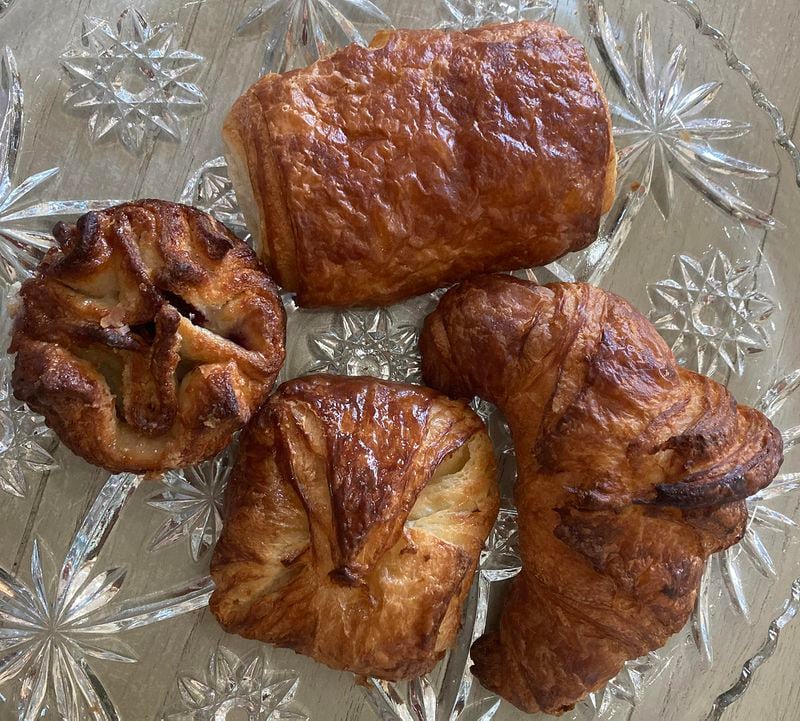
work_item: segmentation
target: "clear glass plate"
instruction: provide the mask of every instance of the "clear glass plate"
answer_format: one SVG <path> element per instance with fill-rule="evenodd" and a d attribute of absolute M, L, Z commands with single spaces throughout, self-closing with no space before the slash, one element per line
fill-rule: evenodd
<path fill-rule="evenodd" d="M 563 717 L 567 719 L 715 719 L 746 690 L 754 669 L 770 656 L 800 601 L 796 524 L 800 473 L 791 449 L 800 435 L 797 315 L 800 294 L 794 269 L 800 157 L 784 131 L 783 119 L 724 36 L 708 25 L 693 0 L 283 0 L 189 1 L 145 0 L 121 14 L 118 2 L 95 0 L 88 19 L 77 13 L 86 5 L 52 0 L 0 0 L 0 138 L 0 261 L 3 343 L 16 286 L 50 242 L 52 223 L 124 199 L 152 196 L 186 201 L 206 209 L 247 237 L 223 161 L 219 129 L 228 106 L 262 72 L 304 64 L 344 43 L 365 40 L 382 25 L 456 28 L 521 17 L 554 19 L 584 41 L 613 103 L 621 172 L 617 200 L 592 248 L 525 275 L 541 280 L 589 280 L 614 290 L 648 313 L 684 363 L 728 384 L 742 402 L 760 405 L 784 431 L 788 454 L 780 479 L 751 502 L 751 521 L 744 542 L 710 561 L 693 619 L 665 648 L 631 663 L 606 687 Z M 0 719 L 261 719 L 476 721 L 525 718 L 481 688 L 468 674 L 468 644 L 496 615 L 505 582 L 518 571 L 515 510 L 507 499 L 483 557 L 458 645 L 431 676 L 401 685 L 356 681 L 294 654 L 225 635 L 204 607 L 211 589 L 207 573 L 211 547 L 219 533 L 228 455 L 150 483 L 129 475 L 111 477 L 70 454 L 10 393 L 8 359 L 0 367 Z M 283 379 L 318 369 L 418 381 L 417 328 L 437 298 L 435 293 L 382 311 L 301 312 L 288 296 L 289 352 Z M 516 470 L 504 421 L 487 404 L 477 404 L 495 439 L 506 499 Z"/>

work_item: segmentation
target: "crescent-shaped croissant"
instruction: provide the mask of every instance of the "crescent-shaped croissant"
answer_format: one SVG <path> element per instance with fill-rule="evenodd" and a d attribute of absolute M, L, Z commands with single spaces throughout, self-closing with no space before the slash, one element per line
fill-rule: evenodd
<path fill-rule="evenodd" d="M 521 22 L 454 32 L 435 30 L 382 31 L 368 48 L 352 44 L 304 69 L 264 76 L 239 98 L 227 116 L 223 130 L 232 182 L 266 265 L 283 289 L 295 292 L 300 306 L 385 305 L 483 272 L 541 265 L 595 241 L 600 218 L 613 202 L 617 166 L 606 99 L 581 42 L 548 23 Z"/>
<path fill-rule="evenodd" d="M 453 642 L 482 547 L 499 509 L 492 444 L 480 420 L 463 402 L 451 400 L 429 389 L 363 378 L 322 375 L 283 384 L 245 431 L 228 490 L 226 523 L 212 561 L 212 576 L 217 587 L 209 605 L 226 630 L 295 650 L 336 668 L 392 680 L 414 677 L 428 672 Z"/>
<path fill-rule="evenodd" d="M 782 437 L 763 414 L 737 403 L 723 385 L 678 366 L 670 350 L 648 321 L 620 297 L 585 284 L 537 285 L 505 276 L 483 276 L 449 291 L 426 321 L 421 340 L 424 374 L 429 384 L 453 396 L 479 395 L 497 405 L 505 414 L 513 436 L 518 466 L 515 498 L 519 513 L 522 571 L 512 584 L 497 628 L 473 645 L 474 672 L 484 685 L 528 712 L 561 713 L 614 676 L 624 662 L 659 647 L 688 621 L 707 556 L 739 541 L 748 522 L 744 499 L 770 483 L 782 461 Z"/>

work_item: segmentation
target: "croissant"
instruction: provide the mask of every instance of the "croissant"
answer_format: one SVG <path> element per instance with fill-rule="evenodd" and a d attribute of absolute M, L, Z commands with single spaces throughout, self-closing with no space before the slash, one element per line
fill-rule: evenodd
<path fill-rule="evenodd" d="M 284 359 L 285 313 L 277 289 L 250 248 L 210 216 L 186 206 L 155 200 L 146 200 L 86 214 L 74 225 L 57 224 L 54 232 L 58 245 L 47 253 L 33 277 L 22 284 L 10 351 L 17 353 L 12 382 L 15 395 L 42 416 L 69 448 L 91 462 L 113 472 L 155 473 L 199 462 L 218 453 L 266 399 Z"/>
<path fill-rule="evenodd" d="M 421 339 L 424 376 L 431 385 L 453 396 L 479 395 L 499 406 L 506 416 L 514 440 L 518 466 L 515 498 L 519 514 L 522 571 L 512 583 L 497 629 L 480 638 L 472 648 L 473 671 L 484 685 L 527 712 L 561 713 L 614 676 L 624 662 L 659 647 L 684 626 L 693 607 L 706 557 L 739 541 L 748 522 L 744 499 L 770 483 L 782 461 L 782 437 L 762 413 L 738 404 L 722 385 L 679 366 L 653 326 L 621 297 L 584 284 L 537 285 L 505 276 L 484 276 L 450 290 L 426 321 Z"/>
<path fill-rule="evenodd" d="M 233 106 L 224 124 L 228 163 L 237 196 L 269 270 L 283 288 L 296 293 L 298 303 L 307 306 L 385 305 L 452 283 L 479 272 L 543 265 L 596 239 L 600 216 L 610 208 L 614 193 L 616 169 L 609 112 L 603 92 L 580 42 L 559 28 L 545 23 L 522 22 L 448 33 L 435 30 L 404 30 L 379 33 L 369 49 L 353 44 L 304 69 L 260 79 Z"/>
<path fill-rule="evenodd" d="M 228 490 L 226 522 L 210 566 L 216 589 L 210 600 L 211 610 L 227 631 L 299 651 L 337 669 L 393 680 L 418 676 L 429 671 L 453 642 L 460 624 L 461 608 L 471 584 L 480 551 L 498 512 L 494 452 L 482 422 L 466 405 L 425 388 L 379 381 L 371 378 L 318 375 L 283 384 L 244 432 Z"/>

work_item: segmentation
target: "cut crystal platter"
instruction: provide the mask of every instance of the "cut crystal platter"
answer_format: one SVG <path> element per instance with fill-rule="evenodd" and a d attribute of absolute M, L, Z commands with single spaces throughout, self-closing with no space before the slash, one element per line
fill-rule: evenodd
<path fill-rule="evenodd" d="M 260 73 L 302 66 L 346 43 L 368 42 L 375 31 L 388 25 L 456 29 L 524 18 L 554 20 L 584 41 L 612 103 L 620 172 L 616 199 L 594 245 L 548 266 L 518 272 L 541 282 L 582 279 L 615 290 L 648 314 L 682 363 L 727 384 L 738 398 L 765 411 L 783 432 L 787 459 L 777 481 L 750 501 L 750 522 L 742 543 L 709 560 L 692 620 L 662 649 L 629 663 L 614 680 L 563 717 L 571 721 L 616 720 L 715 721 L 742 695 L 800 606 L 800 452 L 791 451 L 800 437 L 800 288 L 796 280 L 800 155 L 787 134 L 781 114 L 726 36 L 710 25 L 696 0 L 186 0 L 144 0 L 127 7 L 116 1 L 0 0 L 0 340 L 6 348 L 17 288 L 50 245 L 52 224 L 129 198 L 158 197 L 191 203 L 215 215 L 246 240 L 249 236 L 227 173 L 219 131 L 228 106 Z M 68 453 L 42 422 L 10 394 L 10 358 L 0 361 L 0 719 L 245 721 L 496 721 L 527 718 L 480 686 L 469 674 L 469 643 L 495 620 L 506 582 L 519 571 L 513 502 L 514 454 L 503 419 L 487 403 L 474 402 L 491 431 L 502 472 L 503 508 L 481 559 L 457 645 L 429 676 L 398 685 L 337 673 L 298 655 L 225 635 L 205 607 L 211 588 L 209 558 L 223 523 L 222 508 L 230 454 L 148 481 L 129 474 L 110 476 Z M 288 358 L 281 379 L 317 371 L 377 376 L 419 383 L 418 327 L 439 296 L 433 293 L 387 309 L 334 312 L 299 310 L 287 294 Z"/>

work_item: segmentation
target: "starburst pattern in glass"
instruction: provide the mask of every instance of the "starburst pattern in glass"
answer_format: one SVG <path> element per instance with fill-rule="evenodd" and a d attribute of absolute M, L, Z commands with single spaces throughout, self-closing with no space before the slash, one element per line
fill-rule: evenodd
<path fill-rule="evenodd" d="M 197 562 L 214 546 L 222 530 L 222 514 L 224 495 L 233 461 L 231 452 L 227 451 L 208 461 L 179 471 L 168 471 L 161 479 L 162 488 L 148 498 L 148 505 L 166 513 L 168 517 L 152 538 L 150 544 L 150 550 L 157 550 L 186 538 L 192 559 Z"/>
<path fill-rule="evenodd" d="M 554 6 L 552 0 L 439 0 L 445 19 L 440 23 L 440 27 L 447 29 L 468 29 L 491 23 L 503 23 L 516 22 L 524 20 L 539 20 L 550 19 L 554 12 Z"/>
<path fill-rule="evenodd" d="M 0 57 L 0 281 L 11 283 L 28 278 L 43 255 L 52 246 L 53 240 L 50 230 L 57 220 L 65 220 L 95 209 L 106 207 L 119 201 L 67 200 L 36 201 L 35 197 L 43 187 L 59 173 L 59 168 L 55 167 L 31 175 L 20 183 L 15 183 L 15 172 L 24 123 L 22 85 L 14 56 L 9 48 L 5 48 Z"/>
<path fill-rule="evenodd" d="M 193 206 L 208 213 L 228 227 L 249 244 L 251 239 L 243 214 L 238 203 L 233 185 L 229 177 L 227 163 L 223 155 L 204 162 L 188 179 L 180 196 L 180 202 Z"/>
<path fill-rule="evenodd" d="M 796 532 L 797 524 L 792 518 L 770 507 L 769 503 L 800 491 L 800 473 L 792 472 L 778 475 L 769 486 L 747 500 L 749 520 L 743 539 L 740 543 L 714 556 L 706 567 L 692 618 L 692 632 L 695 643 L 704 660 L 710 664 L 714 658 L 711 612 L 711 588 L 720 586 L 714 581 L 719 579 L 734 610 L 747 621 L 751 620 L 743 564 L 747 564 L 767 580 L 776 577 L 776 567 L 764 535 L 777 532 L 782 538 L 789 538 Z M 773 383 L 754 406 L 774 421 L 784 405 L 800 387 L 800 370 L 795 370 Z M 788 454 L 800 441 L 800 425 L 783 431 L 784 452 Z"/>
<path fill-rule="evenodd" d="M 199 679 L 189 675 L 181 675 L 178 681 L 180 708 L 169 710 L 164 717 L 166 721 L 215 721 L 232 717 L 245 717 L 250 721 L 308 721 L 308 717 L 293 703 L 300 681 L 298 672 L 288 669 L 273 669 L 267 663 L 262 650 L 256 650 L 241 658 L 222 646 L 218 646 L 210 658 L 204 675 Z"/>
<path fill-rule="evenodd" d="M 99 572 L 96 568 L 98 555 L 117 521 L 120 511 L 139 483 L 139 478 L 130 474 L 111 477 L 101 490 L 76 533 L 60 568 L 54 573 L 41 540 L 33 541 L 30 563 L 30 582 L 26 583 L 5 569 L 0 569 L 0 687 L 17 680 L 16 695 L 19 721 L 32 721 L 47 713 L 69 719 L 91 719 L 95 721 L 119 721 L 119 713 L 93 667 L 98 662 L 132 663 L 136 661 L 133 650 L 117 636 L 122 632 L 150 625 L 205 606 L 212 588 L 210 579 L 205 578 L 142 598 L 117 601 L 127 576 L 124 568 L 114 567 Z"/>
<path fill-rule="evenodd" d="M 756 289 L 758 269 L 755 264 L 747 262 L 733 263 L 720 249 L 710 249 L 699 259 L 686 255 L 678 255 L 673 260 L 670 278 L 648 285 L 648 292 L 652 306 L 649 317 L 670 345 L 681 363 L 706 375 L 711 375 L 721 366 L 738 374 L 742 373 L 748 356 L 769 348 L 770 317 L 776 307 L 771 299 Z"/>
<path fill-rule="evenodd" d="M 344 375 L 367 375 L 402 382 L 419 382 L 421 378 L 421 361 L 418 346 L 418 329 L 412 325 L 397 322 L 391 311 L 386 309 L 346 311 L 338 314 L 329 331 L 309 338 L 308 343 L 313 362 L 306 372 L 326 372 Z"/>
<path fill-rule="evenodd" d="M 723 141 L 740 137 L 751 130 L 748 123 L 703 115 L 722 87 L 722 82 L 710 81 L 688 91 L 683 90 L 687 60 L 685 46 L 678 45 L 660 69 L 656 63 L 649 20 L 644 13 L 638 16 L 633 39 L 634 69 L 630 70 L 623 57 L 607 16 L 601 6 L 598 12 L 598 28 L 608 63 L 625 98 L 626 106 L 611 106 L 617 123 L 614 130 L 618 146 L 619 175 L 651 195 L 664 217 L 668 218 L 674 205 L 676 175 L 703 194 L 712 204 L 747 224 L 758 227 L 774 227 L 775 221 L 769 214 L 754 207 L 740 197 L 729 179 L 736 178 L 758 180 L 774 177 L 776 171 L 747 162 L 717 149 L 710 141 Z"/>
<path fill-rule="evenodd" d="M 236 31 L 240 33 L 262 31 L 267 33 L 262 73 L 281 72 L 298 67 L 304 67 L 339 48 L 352 43 L 367 45 L 376 31 L 392 26 L 391 21 L 384 11 L 370 0 L 262 0 L 244 19 Z"/>
<path fill-rule="evenodd" d="M 16 497 L 25 497 L 28 487 L 28 474 L 37 475 L 56 468 L 57 464 L 49 449 L 54 445 L 55 441 L 53 434 L 45 424 L 42 417 L 31 412 L 25 404 L 15 399 L 11 387 L 11 374 L 13 367 L 13 358 L 4 355 L 0 360 L 0 491 Z"/>
<path fill-rule="evenodd" d="M 13 396 L 11 378 L 14 362 L 13 358 L 7 355 L 12 323 L 12 311 L 19 287 L 13 286 L 0 291 L 0 491 L 16 497 L 25 497 L 27 490 L 27 477 L 29 473 L 38 475 L 56 467 L 56 462 L 48 449 L 54 444 L 54 437 L 41 416 L 32 413 L 28 407 Z"/>
<path fill-rule="evenodd" d="M 669 660 L 654 651 L 638 659 L 627 661 L 620 672 L 600 690 L 590 693 L 584 702 L 578 706 L 578 720 L 594 721 L 598 719 L 606 719 L 625 718 L 641 698 L 645 689 L 668 665 Z M 621 708 L 623 716 L 617 716 Z"/>
<path fill-rule="evenodd" d="M 105 19 L 87 16 L 83 22 L 80 46 L 68 50 L 61 55 L 61 63 L 71 83 L 65 102 L 70 109 L 91 111 L 89 123 L 91 139 L 95 142 L 114 130 L 125 147 L 134 152 L 141 152 L 149 142 L 162 132 L 179 141 L 186 140 L 186 128 L 178 113 L 203 109 L 207 98 L 197 85 L 189 80 L 199 70 L 204 57 L 175 47 L 175 23 L 167 23 L 151 26 L 142 14 L 132 6 L 123 11 L 114 27 Z"/>

